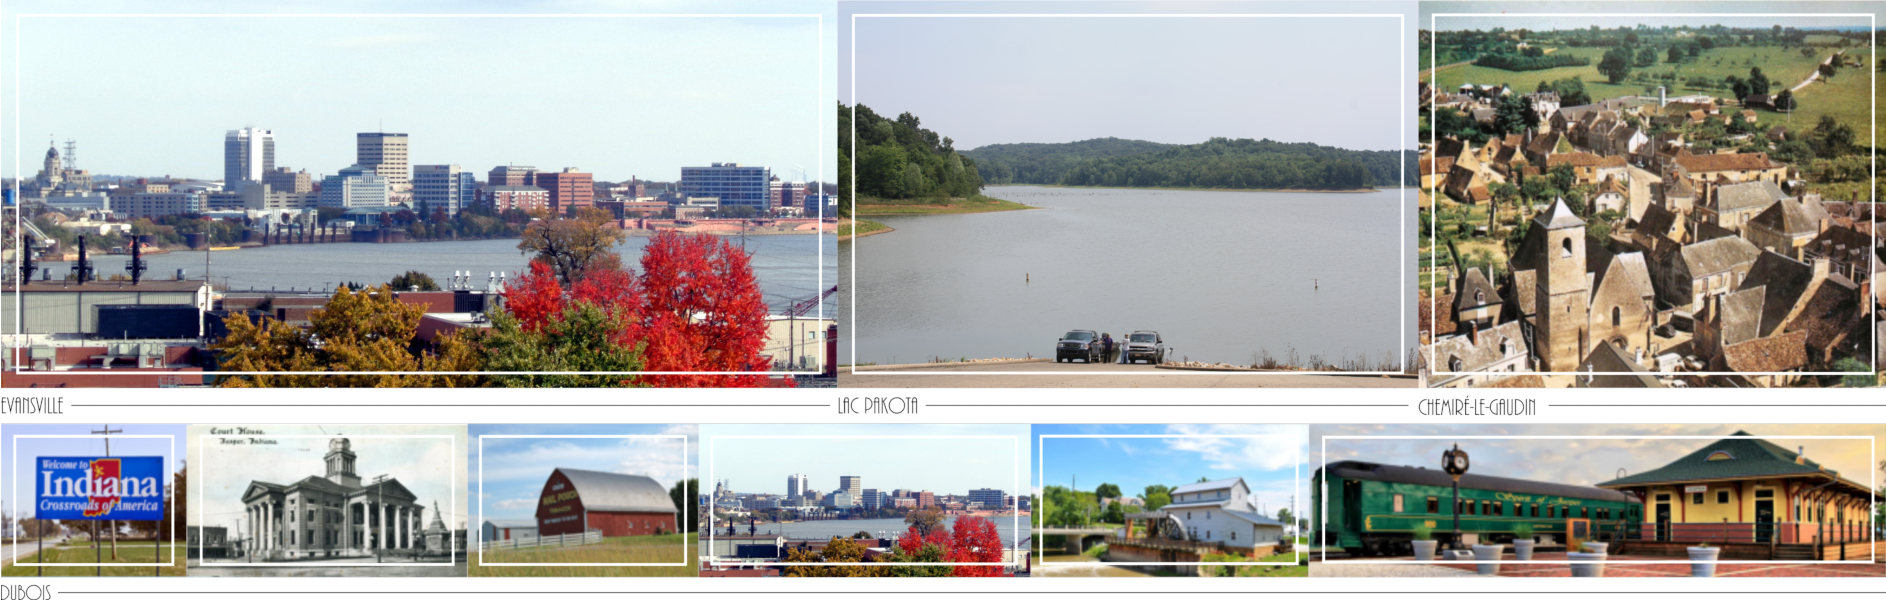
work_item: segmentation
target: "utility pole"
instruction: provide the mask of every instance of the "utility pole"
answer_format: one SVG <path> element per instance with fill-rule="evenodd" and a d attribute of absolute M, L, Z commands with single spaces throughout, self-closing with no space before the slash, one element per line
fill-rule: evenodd
<path fill-rule="evenodd" d="M 92 434 L 105 436 L 105 456 L 110 458 L 110 435 L 117 433 L 122 433 L 122 429 L 112 429 L 107 423 L 102 430 L 93 430 Z M 99 558 L 98 562 L 102 563 L 102 552 L 97 535 L 97 522 L 94 522 L 93 544 L 95 548 L 95 553 Z M 115 521 L 108 521 L 112 535 L 111 543 L 114 561 L 118 559 L 115 542 Z M 95 576 L 102 576 L 102 566 L 97 566 L 95 570 Z"/>

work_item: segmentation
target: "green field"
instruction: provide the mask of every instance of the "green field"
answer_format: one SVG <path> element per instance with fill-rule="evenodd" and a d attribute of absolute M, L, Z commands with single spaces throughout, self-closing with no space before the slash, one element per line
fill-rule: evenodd
<path fill-rule="evenodd" d="M 559 548 L 555 547 L 514 550 L 484 550 L 484 559 L 496 563 L 678 563 L 685 555 L 686 565 L 645 567 L 555 567 L 513 566 L 483 567 L 477 551 L 469 552 L 468 559 L 470 565 L 469 576 L 486 577 L 559 577 L 582 576 L 693 577 L 698 574 L 698 534 L 670 535 L 605 538 L 603 542 L 584 546 Z"/>
<path fill-rule="evenodd" d="M 947 214 L 993 212 L 1029 209 L 1034 207 L 1019 203 L 979 195 L 967 198 L 926 198 L 890 199 L 859 197 L 854 212 L 858 215 L 908 214 Z"/>
<path fill-rule="evenodd" d="M 1830 115 L 1840 122 L 1853 126 L 1856 134 L 1855 143 L 1864 146 L 1870 143 L 1866 134 L 1871 120 L 1872 96 L 1868 83 L 1875 75 L 1860 67 L 1848 67 L 1840 70 L 1836 76 L 1829 80 L 1813 82 L 1796 93 L 1797 107 L 1792 115 L 1761 112 L 1761 120 L 1764 128 L 1780 125 L 1787 126 L 1790 131 L 1805 131 L 1813 128 L 1822 115 Z"/>
<path fill-rule="evenodd" d="M 1804 57 L 1797 51 L 1775 46 L 1719 48 L 1705 51 L 1698 57 L 1679 64 L 1659 63 L 1652 66 L 1633 69 L 1633 73 L 1672 73 L 1685 80 L 1698 75 L 1719 81 L 1731 75 L 1747 78 L 1751 66 L 1760 66 L 1766 75 L 1782 90 L 1791 87 L 1807 77 L 1833 50 L 1817 49 L 1812 57 Z M 1553 54 L 1566 53 L 1591 59 L 1590 65 L 1520 72 L 1470 65 L 1448 68 L 1436 72 L 1436 85 L 1443 90 L 1454 90 L 1464 83 L 1487 84 L 1507 84 L 1522 92 L 1534 91 L 1540 82 L 1581 77 L 1594 101 L 1629 95 L 1645 95 L 1645 86 L 1654 87 L 1658 83 L 1629 81 L 1616 85 L 1609 84 L 1596 68 L 1605 48 L 1574 48 L 1558 48 Z M 1720 97 L 1732 95 L 1726 90 L 1698 90 L 1679 87 L 1668 89 L 1671 96 L 1701 91 Z"/>
<path fill-rule="evenodd" d="M 1256 561 L 1262 563 L 1276 563 L 1278 566 L 1207 566 L 1202 568 L 1204 576 L 1266 577 L 1308 577 L 1308 567 L 1299 563 L 1296 553 L 1281 553 L 1264 557 Z M 1204 557 L 1203 562 L 1250 562 L 1247 557 L 1223 554 L 1212 554 Z"/>
<path fill-rule="evenodd" d="M 142 542 L 119 540 L 116 560 L 112 559 L 109 543 L 103 548 L 103 561 L 99 560 L 98 552 L 88 546 L 66 545 L 51 547 L 26 558 L 26 562 L 65 563 L 139 563 L 170 562 L 172 543 L 154 547 L 148 539 Z M 185 548 L 177 546 L 174 566 L 159 567 L 143 566 L 103 566 L 103 576 L 153 576 L 180 577 L 186 575 Z M 43 576 L 91 577 L 98 573 L 98 567 L 87 566 L 83 567 L 43 567 Z M 33 576 L 40 572 L 40 567 L 18 566 L 9 561 L 0 570 L 0 577 Z"/>

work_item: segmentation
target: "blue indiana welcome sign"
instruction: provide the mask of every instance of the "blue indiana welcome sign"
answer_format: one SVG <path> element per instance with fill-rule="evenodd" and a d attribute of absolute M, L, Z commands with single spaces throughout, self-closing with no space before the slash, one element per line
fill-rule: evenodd
<path fill-rule="evenodd" d="M 40 519 L 154 521 L 165 519 L 165 478 L 163 457 L 40 457 L 35 460 L 36 517 Z"/>

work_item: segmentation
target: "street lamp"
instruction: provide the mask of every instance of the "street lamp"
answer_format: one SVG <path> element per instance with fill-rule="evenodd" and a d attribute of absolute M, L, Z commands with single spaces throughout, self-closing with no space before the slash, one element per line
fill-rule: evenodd
<path fill-rule="evenodd" d="M 1460 514 L 1463 507 L 1460 497 L 1460 478 L 1469 470 L 1470 462 L 1469 455 L 1455 444 L 1451 450 L 1443 451 L 1443 470 L 1451 476 L 1453 484 L 1453 550 L 1463 550 L 1462 535 L 1460 527 Z"/>

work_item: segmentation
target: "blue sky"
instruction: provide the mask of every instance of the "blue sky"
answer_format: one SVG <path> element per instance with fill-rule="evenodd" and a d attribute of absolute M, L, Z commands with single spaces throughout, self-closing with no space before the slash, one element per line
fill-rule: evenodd
<path fill-rule="evenodd" d="M 471 493 L 477 497 L 483 514 L 472 519 L 531 519 L 547 478 L 555 468 L 570 468 L 649 476 L 668 489 L 680 480 L 695 476 L 697 449 L 697 426 L 691 425 L 503 425 L 476 424 L 469 426 L 470 442 L 468 461 L 471 467 Z M 593 435 L 622 436 L 682 435 L 685 439 L 640 437 L 628 438 L 479 438 L 500 435 L 543 436 Z"/>
<path fill-rule="evenodd" d="M 1213 136 L 1315 143 L 1353 149 L 1390 150 L 1401 146 L 1400 131 L 1412 81 L 1413 62 L 1403 62 L 1403 35 L 1409 49 L 1414 46 L 1414 2 L 846 2 L 838 9 L 848 28 L 851 14 L 1147 14 L 1379 13 L 1406 15 L 1405 22 L 1389 18 L 1271 17 L 857 17 L 855 51 L 841 34 L 842 70 L 856 57 L 856 100 L 884 116 L 915 113 L 926 127 L 953 138 L 959 150 L 1000 143 L 1067 142 L 1108 136 L 1168 143 L 1200 143 Z M 840 82 L 840 98 L 852 102 L 849 79 Z"/>
<path fill-rule="evenodd" d="M 1433 23 L 1433 28 L 1441 30 L 1485 29 L 1493 27 L 1542 30 L 1586 27 L 1596 25 L 1605 28 L 1642 24 L 1654 27 L 1687 25 L 1696 27 L 1720 24 L 1731 27 L 1768 27 L 1778 24 L 1788 27 L 1864 27 L 1872 24 L 1864 17 L 1725 17 L 1711 16 L 1655 17 L 1660 13 L 1699 14 L 1878 14 L 1886 10 L 1880 3 L 1840 2 L 1561 2 L 1427 2 L 1420 2 L 1420 21 L 1423 29 L 1429 28 L 1431 14 L 1507 13 L 1512 16 L 1530 13 L 1572 14 L 1583 13 L 1642 13 L 1646 16 L 1614 17 L 1557 16 L 1551 17 L 1507 16 L 1501 17 L 1444 17 Z"/>
<path fill-rule="evenodd" d="M 1883 476 L 1872 463 L 1874 444 L 1886 441 L 1879 425 L 1775 425 L 1741 424 L 1703 425 L 1648 424 L 1640 425 L 1313 425 L 1311 434 L 1312 470 L 1324 464 L 1323 448 L 1327 445 L 1327 460 L 1361 460 L 1395 465 L 1439 467 L 1441 453 L 1457 442 L 1471 455 L 1473 473 L 1588 486 L 1617 477 L 1620 469 L 1626 474 L 1642 473 L 1663 466 L 1711 443 L 1711 440 L 1653 440 L 1638 436 L 1726 436 L 1740 430 L 1759 436 L 1875 436 L 1875 440 L 1770 440 L 1791 450 L 1804 445 L 1808 457 L 1863 485 Z M 1638 439 L 1508 440 L 1417 440 L 1323 439 L 1330 435 L 1393 436 L 1441 435 L 1512 436 L 1629 436 Z"/>
<path fill-rule="evenodd" d="M 1291 506 L 1292 496 L 1307 494 L 1306 440 L 1307 425 L 1172 425 L 1034 425 L 1032 434 L 1042 456 L 1039 466 L 1042 485 L 1070 486 L 1077 477 L 1080 490 L 1092 492 L 1100 483 L 1114 483 L 1129 496 L 1139 496 L 1147 485 L 1160 484 L 1174 487 L 1197 482 L 1201 476 L 1213 480 L 1241 477 L 1268 514 L 1276 515 L 1276 509 Z M 1143 438 L 1043 438 L 1042 435 L 1158 435 L 1175 437 Z M 1265 437 L 1202 437 L 1244 435 Z M 1307 496 L 1297 502 L 1300 508 Z"/>
<path fill-rule="evenodd" d="M 715 479 L 728 480 L 737 492 L 785 493 L 788 475 L 806 474 L 811 488 L 828 493 L 838 488 L 840 475 L 862 476 L 864 488 L 886 490 L 903 488 L 961 495 L 975 488 L 995 488 L 1011 494 L 1027 486 L 1032 455 L 1028 425 L 702 425 L 702 492 L 711 492 Z M 731 439 L 723 436 L 816 436 L 824 439 Z M 883 436 L 876 439 L 843 439 L 839 436 Z M 973 439 L 939 439 L 943 436 L 980 436 Z"/>
<path fill-rule="evenodd" d="M 833 3 L 807 0 L 726 2 L 696 1 L 449 2 L 414 0 L 378 2 L 61 2 L 22 0 L 6 3 L 4 18 L 10 34 L 15 15 L 52 13 L 495 14 L 540 15 L 534 18 L 406 17 L 30 17 L 19 21 L 19 74 L 12 60 L 0 61 L 0 97 L 11 99 L 18 88 L 20 167 L 31 177 L 50 137 L 78 140 L 80 166 L 96 173 L 221 178 L 223 132 L 251 125 L 275 131 L 278 165 L 330 175 L 353 162 L 356 132 L 407 132 L 412 164 L 458 164 L 481 174 L 501 164 L 581 168 L 602 180 L 677 179 L 680 167 L 728 161 L 769 166 L 788 179 L 796 165 L 818 177 L 821 158 L 828 181 L 832 174 L 834 75 Z M 543 15 L 598 14 L 820 14 L 825 20 L 800 17 L 712 17 L 548 18 Z M 4 173 L 13 177 L 16 161 L 4 159 Z M 12 153 L 14 139 L 4 139 L 0 147 Z"/>
<path fill-rule="evenodd" d="M 29 516 L 35 489 L 30 478 L 34 472 L 31 462 L 40 456 L 105 456 L 107 435 L 90 435 L 92 431 L 104 429 L 107 425 L 7 424 L 0 431 L 0 443 L 9 457 L 0 473 L 0 500 L 4 500 L 7 512 L 14 515 Z M 178 424 L 110 424 L 109 428 L 123 430 L 110 438 L 110 454 L 114 456 L 170 456 L 172 472 L 184 470 L 186 426 Z M 57 439 L 16 438 L 23 435 L 81 435 L 85 438 Z M 175 436 L 172 440 L 119 437 L 133 435 L 166 435 Z"/>

